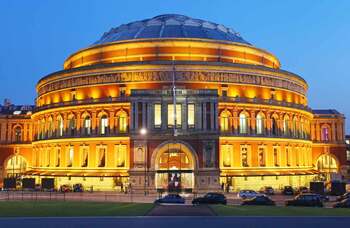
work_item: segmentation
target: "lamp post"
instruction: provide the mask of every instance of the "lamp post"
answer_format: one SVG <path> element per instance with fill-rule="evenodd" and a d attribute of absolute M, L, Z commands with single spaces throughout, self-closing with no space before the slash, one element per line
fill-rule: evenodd
<path fill-rule="evenodd" d="M 147 142 L 147 129 L 145 128 L 141 128 L 140 131 L 141 136 L 143 136 L 145 140 L 146 144 L 145 142 L 144 155 L 144 162 L 145 160 L 144 165 L 144 193 L 145 197 L 147 195 L 147 191 L 148 179 L 147 172 L 148 164 L 147 159 L 148 159 L 147 154 L 148 150 L 147 152 L 148 145 Z"/>

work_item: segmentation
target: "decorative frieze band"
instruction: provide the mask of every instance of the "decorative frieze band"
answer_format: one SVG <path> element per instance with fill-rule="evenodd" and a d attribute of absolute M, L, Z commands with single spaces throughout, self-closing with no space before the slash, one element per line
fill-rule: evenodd
<path fill-rule="evenodd" d="M 39 95 L 53 91 L 63 89 L 80 86 L 103 84 L 116 83 L 141 82 L 172 82 L 173 71 L 143 71 L 141 72 L 119 72 L 108 74 L 88 75 L 84 75 L 77 77 L 66 78 L 64 79 L 45 84 L 39 88 Z M 209 82 L 226 83 L 247 84 L 274 87 L 285 89 L 304 94 L 306 93 L 306 88 L 302 85 L 292 81 L 282 78 L 278 78 L 273 76 L 263 75 L 265 76 L 260 75 L 246 74 L 230 72 L 217 72 L 195 71 L 176 71 L 176 82 Z"/>

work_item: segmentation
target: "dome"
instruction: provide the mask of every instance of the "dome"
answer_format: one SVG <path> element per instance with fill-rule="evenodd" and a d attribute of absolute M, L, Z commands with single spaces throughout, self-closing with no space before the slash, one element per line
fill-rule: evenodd
<path fill-rule="evenodd" d="M 199 19 L 195 19 L 187 16 L 175 14 L 164 14 L 152 18 L 121 25 L 119 27 L 113 28 L 108 32 L 104 33 L 100 40 L 99 40 L 93 44 L 96 45 L 119 41 L 125 40 L 140 39 L 165 38 L 196 38 L 228 41 L 250 45 L 250 43 L 246 41 L 235 31 L 222 25 Z"/>

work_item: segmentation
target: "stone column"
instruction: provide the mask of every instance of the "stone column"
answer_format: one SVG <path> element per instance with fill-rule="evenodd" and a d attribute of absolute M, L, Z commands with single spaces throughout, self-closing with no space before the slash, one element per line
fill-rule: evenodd
<path fill-rule="evenodd" d="M 331 141 L 334 141 L 332 142 L 336 141 L 336 134 L 335 123 L 336 122 L 332 121 L 331 126 Z"/>
<path fill-rule="evenodd" d="M 316 141 L 320 141 L 321 139 L 320 125 L 319 121 L 316 121 L 315 126 L 316 124 Z"/>
<path fill-rule="evenodd" d="M 115 110 L 110 110 L 109 113 L 109 134 L 112 134 L 116 131 L 114 130 L 118 131 L 120 129 L 116 128 L 118 129 L 115 129 Z"/>
<path fill-rule="evenodd" d="M 91 119 L 92 123 L 91 122 L 92 127 L 91 125 L 92 129 L 92 134 L 97 134 L 97 115 L 96 111 L 93 111 L 91 115 Z"/>
<path fill-rule="evenodd" d="M 250 124 L 251 128 L 250 126 L 251 131 L 250 133 L 254 135 L 256 134 L 256 119 L 255 112 L 253 109 L 250 113 L 251 118 L 250 119 Z"/>

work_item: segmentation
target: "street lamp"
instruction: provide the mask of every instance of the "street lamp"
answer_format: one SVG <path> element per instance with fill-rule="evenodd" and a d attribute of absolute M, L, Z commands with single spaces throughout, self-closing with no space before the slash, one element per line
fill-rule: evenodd
<path fill-rule="evenodd" d="M 148 161 L 147 163 L 147 151 L 148 153 L 147 148 L 148 146 L 147 141 L 147 129 L 145 128 L 141 128 L 140 130 L 140 134 L 145 138 L 146 144 L 145 142 L 144 155 L 145 156 L 144 159 L 145 159 L 144 166 L 144 195 L 147 195 L 147 186 L 148 182 L 147 169 L 148 168 L 147 165 Z"/>

